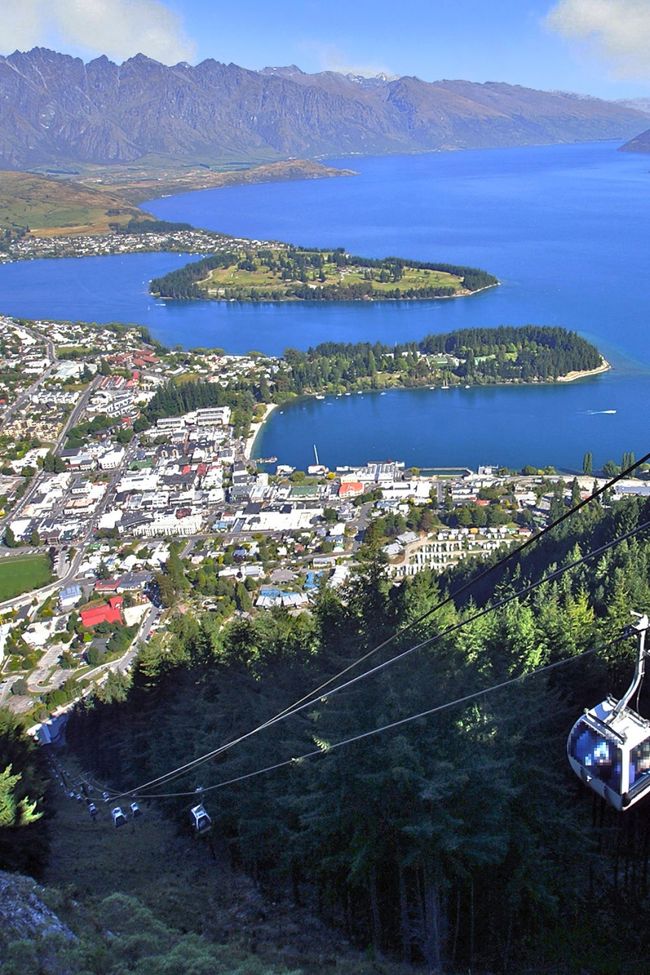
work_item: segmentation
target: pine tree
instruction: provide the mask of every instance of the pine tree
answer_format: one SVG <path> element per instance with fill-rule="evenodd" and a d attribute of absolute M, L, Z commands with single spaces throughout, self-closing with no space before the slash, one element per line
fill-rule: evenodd
<path fill-rule="evenodd" d="M 0 869 L 15 869 L 38 873 L 43 869 L 47 848 L 47 834 L 43 816 L 43 798 L 46 782 L 43 758 L 32 741 L 24 736 L 14 717 L 7 710 L 0 710 Z"/>

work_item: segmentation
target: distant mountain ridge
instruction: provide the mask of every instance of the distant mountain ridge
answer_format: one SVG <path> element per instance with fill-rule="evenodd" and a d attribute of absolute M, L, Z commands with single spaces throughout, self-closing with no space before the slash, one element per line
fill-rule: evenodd
<path fill-rule="evenodd" d="M 425 82 L 413 77 L 371 79 L 328 72 L 310 75 L 293 66 L 255 71 L 209 59 L 195 66 L 183 63 L 168 67 L 140 54 L 117 66 L 104 55 L 89 62 L 42 48 L 0 58 L 0 168 L 13 169 L 67 165 L 123 163 L 146 157 L 208 163 L 247 162 L 285 158 L 508 146 L 607 139 L 628 139 L 647 126 L 647 115 L 625 105 L 563 93 L 543 92 L 503 83 L 454 81 Z"/>
<path fill-rule="evenodd" d="M 639 98 L 622 99 L 617 100 L 619 104 L 638 110 L 650 116 L 650 97 L 637 97 Z"/>

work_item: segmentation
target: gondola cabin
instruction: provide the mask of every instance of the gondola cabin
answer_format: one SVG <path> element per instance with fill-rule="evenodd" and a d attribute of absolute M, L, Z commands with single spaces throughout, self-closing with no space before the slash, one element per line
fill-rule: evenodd
<path fill-rule="evenodd" d="M 650 621 L 646 614 L 633 613 L 638 622 L 625 629 L 623 636 L 635 636 L 637 640 L 637 662 L 632 682 L 620 700 L 611 697 L 587 711 L 573 726 L 567 742 L 567 755 L 572 769 L 586 785 L 619 811 L 625 810 L 650 793 L 650 722 L 628 706 L 630 702 L 640 691 L 645 674 L 646 660 L 645 640 Z"/>
<path fill-rule="evenodd" d="M 210 831 L 212 827 L 212 822 L 202 803 L 201 803 L 191 808 L 191 814 L 192 824 L 197 835 L 198 834 L 204 834 Z"/>
<path fill-rule="evenodd" d="M 117 828 L 121 827 L 127 824 L 128 821 L 126 816 L 121 807 L 115 807 L 112 811 L 112 817 L 114 825 Z"/>
<path fill-rule="evenodd" d="M 618 701 L 611 697 L 589 710 L 575 724 L 570 734 L 567 748 L 570 765 L 583 782 L 619 811 L 627 809 L 650 792 L 650 722 L 628 707 L 624 707 L 616 712 Z"/>

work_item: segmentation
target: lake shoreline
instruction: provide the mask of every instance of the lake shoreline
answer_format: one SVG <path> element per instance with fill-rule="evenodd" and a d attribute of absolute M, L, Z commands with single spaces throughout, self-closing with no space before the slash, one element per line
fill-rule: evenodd
<path fill-rule="evenodd" d="M 591 370 L 576 371 L 572 371 L 562 376 L 558 376 L 555 382 L 562 383 L 568 383 L 606 373 L 614 367 L 601 355 L 601 365 Z"/>
<path fill-rule="evenodd" d="M 490 268 L 503 284 L 475 301 L 256 304 L 154 301 L 147 293 L 147 282 L 193 260 L 191 256 L 169 253 L 54 261 L 28 261 L 0 267 L 0 306 L 9 314 L 24 319 L 141 322 L 164 346 L 219 347 L 234 355 L 256 350 L 280 357 L 288 347 L 304 351 L 324 343 L 406 343 L 419 341 L 423 335 L 528 322 L 563 324 L 593 343 L 614 368 L 602 374 L 499 388 L 495 386 L 417 394 L 333 397 L 294 408 L 289 403 L 272 413 L 251 451 L 303 466 L 312 462 L 314 440 L 324 463 L 396 455 L 415 465 L 497 462 L 514 468 L 526 463 L 580 469 L 585 451 L 593 452 L 595 467 L 629 450 L 642 454 L 650 383 L 650 340 L 642 294 L 650 272 L 637 257 L 643 250 L 650 211 L 646 168 L 637 156 L 615 153 L 605 144 L 475 152 L 358 159 L 356 179 L 273 183 L 158 200 L 150 204 L 155 218 L 217 227 L 237 237 L 318 242 L 332 249 L 344 242 L 351 251 L 377 258 L 389 252 L 428 261 L 443 255 L 455 263 Z M 611 289 L 611 279 L 623 279 L 631 266 L 639 266 L 634 289 Z M 616 240 L 616 248 L 602 247 L 606 240 Z"/>
<path fill-rule="evenodd" d="M 247 461 L 253 460 L 252 456 L 256 441 L 268 419 L 279 404 L 275 403 L 270 403 L 265 405 L 265 411 L 261 419 L 257 422 L 251 424 L 250 431 L 245 443 L 243 453 L 244 459 Z"/>
<path fill-rule="evenodd" d="M 150 291 L 151 297 L 161 301 L 205 301 L 224 304 L 234 303 L 259 306 L 266 304 L 274 305 L 308 303 L 319 305 L 352 304 L 366 303 L 371 304 L 390 304 L 402 302 L 410 303 L 443 301 L 471 297 L 500 286 L 501 282 L 497 281 L 493 284 L 487 285 L 472 291 L 465 289 L 459 291 L 451 295 L 402 297 L 396 298 L 381 297 L 381 292 L 378 297 L 370 296 L 364 296 L 359 298 L 331 299 L 314 299 L 291 296 L 276 299 L 264 297 L 259 299 L 228 298 L 207 293 L 198 298 L 181 299 Z"/>
<path fill-rule="evenodd" d="M 468 386 L 460 383 L 447 387 L 431 387 L 426 385 L 402 386 L 393 386 L 382 389 L 349 390 L 339 393 L 308 392 L 295 397 L 282 405 L 290 405 L 303 401 L 312 402 L 327 399 L 338 399 L 352 395 L 365 396 L 369 394 L 377 396 L 392 392 L 438 392 L 444 390 L 466 391 L 509 388 L 518 389 L 551 386 L 561 383 L 565 385 L 606 373 L 614 368 L 603 356 L 600 366 L 592 370 L 576 371 L 545 381 L 534 380 L 530 382 L 498 382 L 486 384 L 475 383 Z M 251 431 L 244 447 L 244 457 L 248 462 L 257 459 L 253 456 L 256 443 L 262 434 L 269 418 L 281 404 L 271 403 L 266 405 L 265 413 L 259 422 L 251 425 Z"/>

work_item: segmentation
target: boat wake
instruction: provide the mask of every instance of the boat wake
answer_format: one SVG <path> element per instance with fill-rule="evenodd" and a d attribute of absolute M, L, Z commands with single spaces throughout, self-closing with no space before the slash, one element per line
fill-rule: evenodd
<path fill-rule="evenodd" d="M 587 415 L 613 415 L 617 413 L 617 409 L 608 409 L 606 410 L 591 410 L 583 411 Z"/>

